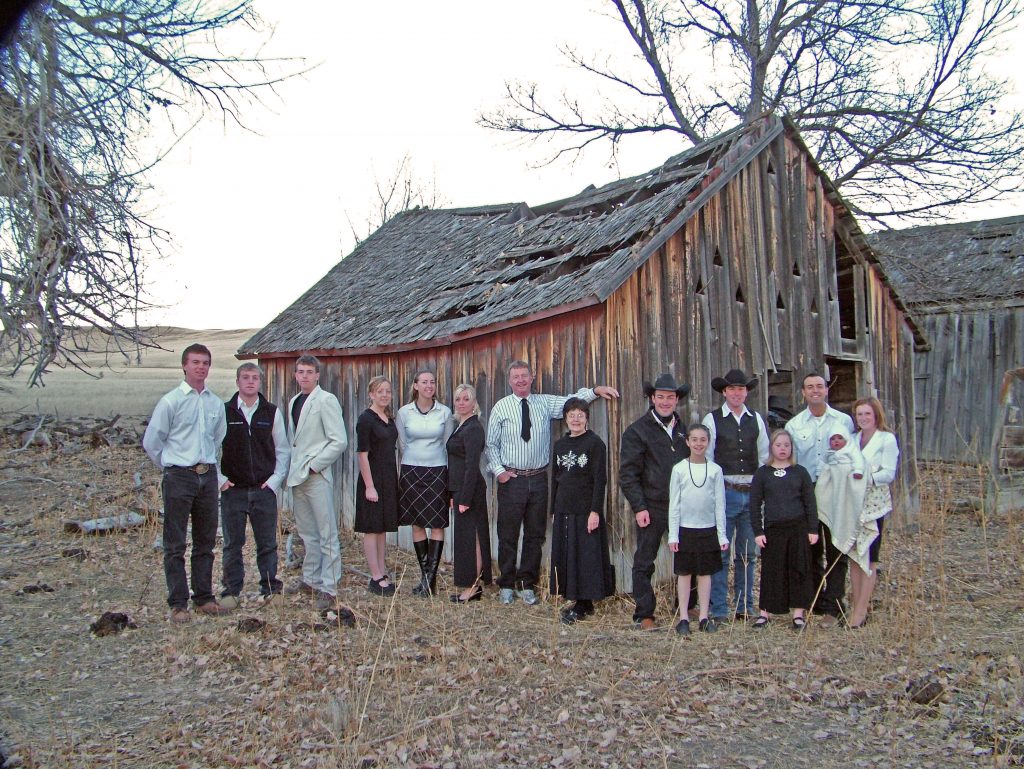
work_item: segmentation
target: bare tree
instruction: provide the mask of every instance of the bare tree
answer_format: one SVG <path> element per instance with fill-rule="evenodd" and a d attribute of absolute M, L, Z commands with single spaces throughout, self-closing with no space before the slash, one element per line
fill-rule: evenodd
<path fill-rule="evenodd" d="M 553 101 L 542 96 L 536 83 L 506 82 L 506 104 L 480 117 L 483 125 L 537 139 L 570 137 L 548 162 L 563 155 L 580 153 L 595 143 L 608 142 L 613 153 L 626 136 L 671 132 L 687 143 L 698 143 L 730 125 L 771 112 L 791 117 L 818 161 L 859 215 L 883 222 L 893 215 L 908 218 L 933 216 L 955 205 L 992 199 L 1006 192 L 1007 180 L 1021 172 L 1024 121 L 1018 111 L 1005 108 L 1006 82 L 984 68 L 985 57 L 997 50 L 1001 35 L 1018 20 L 1020 0 L 611 0 L 616 18 L 630 40 L 631 58 L 586 56 L 572 49 L 562 50 L 573 64 L 605 84 L 592 105 L 567 94 Z"/>
<path fill-rule="evenodd" d="M 400 212 L 416 208 L 432 208 L 447 205 L 448 200 L 439 192 L 434 176 L 427 181 L 419 177 L 415 172 L 410 154 L 406 153 L 398 163 L 390 177 L 383 181 L 375 175 L 374 180 L 375 196 L 360 228 L 356 226 L 348 212 L 344 212 L 356 246 L 367 238 L 377 229 Z"/>
<path fill-rule="evenodd" d="M 240 123 L 240 108 L 282 78 L 267 71 L 280 63 L 234 52 L 221 41 L 226 30 L 254 33 L 259 44 L 266 42 L 250 0 L 221 3 L 198 0 L 53 0 L 39 4 L 26 14 L 0 53 L 0 354 L 4 371 L 12 376 L 27 367 L 30 384 L 40 384 L 48 365 L 84 367 L 83 354 L 98 349 L 127 358 L 154 342 L 137 323 L 146 304 L 143 279 L 147 256 L 157 253 L 167 234 L 148 224 L 140 207 L 145 172 L 155 160 L 142 158 L 137 139 L 157 115 L 189 126 L 209 109 Z"/>

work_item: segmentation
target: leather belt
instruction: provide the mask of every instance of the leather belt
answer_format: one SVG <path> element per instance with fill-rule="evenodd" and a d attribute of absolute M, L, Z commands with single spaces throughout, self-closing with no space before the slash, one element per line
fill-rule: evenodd
<path fill-rule="evenodd" d="M 750 483 L 737 483 L 726 481 L 725 482 L 726 487 L 736 490 L 741 491 L 748 491 L 752 488 Z"/>
<path fill-rule="evenodd" d="M 192 471 L 199 475 L 204 475 L 212 468 L 212 464 L 203 463 L 199 463 L 192 466 L 169 466 L 174 469 L 182 469 Z"/>
<path fill-rule="evenodd" d="M 544 467 L 533 469 L 522 469 L 506 467 L 505 470 L 513 473 L 518 477 L 528 477 L 548 472 L 546 464 Z"/>

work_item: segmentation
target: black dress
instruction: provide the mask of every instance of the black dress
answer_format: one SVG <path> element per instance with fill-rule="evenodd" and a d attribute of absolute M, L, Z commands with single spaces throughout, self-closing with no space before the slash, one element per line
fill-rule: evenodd
<path fill-rule="evenodd" d="M 490 528 L 487 505 L 487 486 L 480 469 L 480 461 L 485 445 L 484 429 L 477 415 L 472 415 L 456 428 L 447 441 L 449 487 L 453 506 L 452 515 L 453 531 L 453 580 L 456 587 L 470 587 L 478 577 L 485 585 L 492 582 L 491 565 Z M 480 544 L 482 567 L 481 573 L 477 575 L 476 554 L 477 540 Z M 460 514 L 459 505 L 467 505 L 468 509 Z"/>
<path fill-rule="evenodd" d="M 550 594 L 562 595 L 571 600 L 599 600 L 615 593 L 609 554 L 606 523 L 604 517 L 606 482 L 606 446 L 598 436 L 589 430 L 577 437 L 564 436 L 554 446 L 554 517 L 552 533 L 550 584 Z M 591 533 L 587 532 L 587 521 L 591 511 L 597 511 L 600 519 L 598 528 Z"/>
<path fill-rule="evenodd" d="M 356 452 L 367 453 L 370 472 L 378 497 L 377 503 L 369 502 L 365 496 L 365 485 L 361 472 L 356 483 L 356 509 L 354 531 L 362 533 L 377 533 L 394 532 L 398 530 L 398 477 L 396 447 L 398 439 L 398 431 L 393 419 L 385 423 L 372 409 L 366 409 L 359 417 L 356 424 Z"/>

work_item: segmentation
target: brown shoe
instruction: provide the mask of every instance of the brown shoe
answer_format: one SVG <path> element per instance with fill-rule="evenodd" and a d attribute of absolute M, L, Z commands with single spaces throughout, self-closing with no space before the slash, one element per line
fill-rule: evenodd
<path fill-rule="evenodd" d="M 192 616 L 190 612 L 187 608 L 175 608 L 171 610 L 169 620 L 175 624 L 185 624 L 191 621 Z"/>
<path fill-rule="evenodd" d="M 230 613 L 231 610 L 221 606 L 214 600 L 196 607 L 196 612 L 212 616 L 221 616 Z"/>
<path fill-rule="evenodd" d="M 656 628 L 656 624 L 654 619 L 649 617 L 641 620 L 639 624 L 640 629 L 646 631 L 654 630 Z"/>
<path fill-rule="evenodd" d="M 833 615 L 826 614 L 821 616 L 818 622 L 820 627 L 828 629 L 834 628 L 838 623 L 838 618 Z"/>
<path fill-rule="evenodd" d="M 318 591 L 313 604 L 315 610 L 322 611 L 335 610 L 338 606 L 338 601 L 337 597 L 323 591 Z"/>
<path fill-rule="evenodd" d="M 291 583 L 284 588 L 284 594 L 289 595 L 295 595 L 299 594 L 310 595 L 314 594 L 314 590 L 311 586 L 300 580 L 299 581 Z"/>

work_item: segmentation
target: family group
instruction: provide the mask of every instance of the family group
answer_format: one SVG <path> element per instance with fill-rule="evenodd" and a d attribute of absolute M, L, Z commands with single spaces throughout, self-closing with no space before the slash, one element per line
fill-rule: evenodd
<path fill-rule="evenodd" d="M 734 369 L 710 383 L 725 401 L 698 424 L 686 426 L 677 409 L 691 388 L 665 373 L 644 388 L 648 408 L 620 437 L 619 485 L 635 517 L 636 546 L 632 571 L 635 625 L 645 630 L 655 628 L 654 565 L 666 534 L 678 580 L 678 634 L 690 633 L 689 610 L 695 610 L 699 631 L 714 632 L 723 620 L 750 620 L 754 628 L 766 627 L 772 615 L 792 612 L 792 627 L 803 629 L 810 609 L 824 615 L 823 623 L 863 627 L 873 591 L 884 517 L 892 508 L 890 489 L 898 462 L 898 448 L 877 398 L 857 400 L 852 419 L 828 405 L 828 386 L 822 375 L 807 374 L 800 389 L 808 407 L 770 435 L 764 418 L 745 404 L 759 380 Z M 381 375 L 367 383 L 368 406 L 356 420 L 355 532 L 361 532 L 371 594 L 391 596 L 397 589 L 386 563 L 386 535 L 408 525 L 421 571 L 413 595 L 433 596 L 447 528 L 451 527 L 456 604 L 480 600 L 493 578 L 485 469 L 497 482 L 498 602 L 535 604 L 550 510 L 553 517 L 548 592 L 572 601 L 560 614 L 567 625 L 585 619 L 615 588 L 606 521 L 607 446 L 588 426 L 592 401 L 620 397 L 615 388 L 600 385 L 560 397 L 533 392 L 534 374 L 527 361 L 513 361 L 506 369 L 511 394 L 495 402 L 484 429 L 474 387 L 462 383 L 454 389 L 451 409 L 438 400 L 435 373 L 422 369 L 413 375 L 410 401 L 394 411 L 392 383 Z M 260 367 L 244 362 L 237 370 L 238 392 L 224 404 L 204 386 L 212 362 L 208 348 L 192 344 L 181 356 L 185 382 L 160 399 L 142 443 L 163 474 L 165 571 L 172 622 L 188 622 L 190 596 L 184 561 L 188 523 L 192 524 L 191 601 L 197 612 L 217 615 L 238 607 L 244 579 L 242 550 L 248 521 L 252 528 L 263 601 L 281 592 L 310 594 L 319 610 L 337 608 L 341 561 L 332 467 L 349 445 L 339 401 L 319 387 L 320 363 L 312 354 L 298 357 L 294 372 L 299 391 L 283 414 L 262 395 Z M 277 492 L 285 485 L 291 489 L 296 528 L 305 545 L 301 579 L 285 588 L 277 577 Z M 212 573 L 219 495 L 224 542 L 223 589 L 219 602 L 213 594 Z M 563 418 L 567 432 L 551 447 L 550 421 Z M 847 564 L 851 572 L 852 606 L 845 608 Z M 757 610 L 753 603 L 757 557 L 761 562 Z M 733 608 L 728 602 L 729 564 L 733 565 Z"/>

